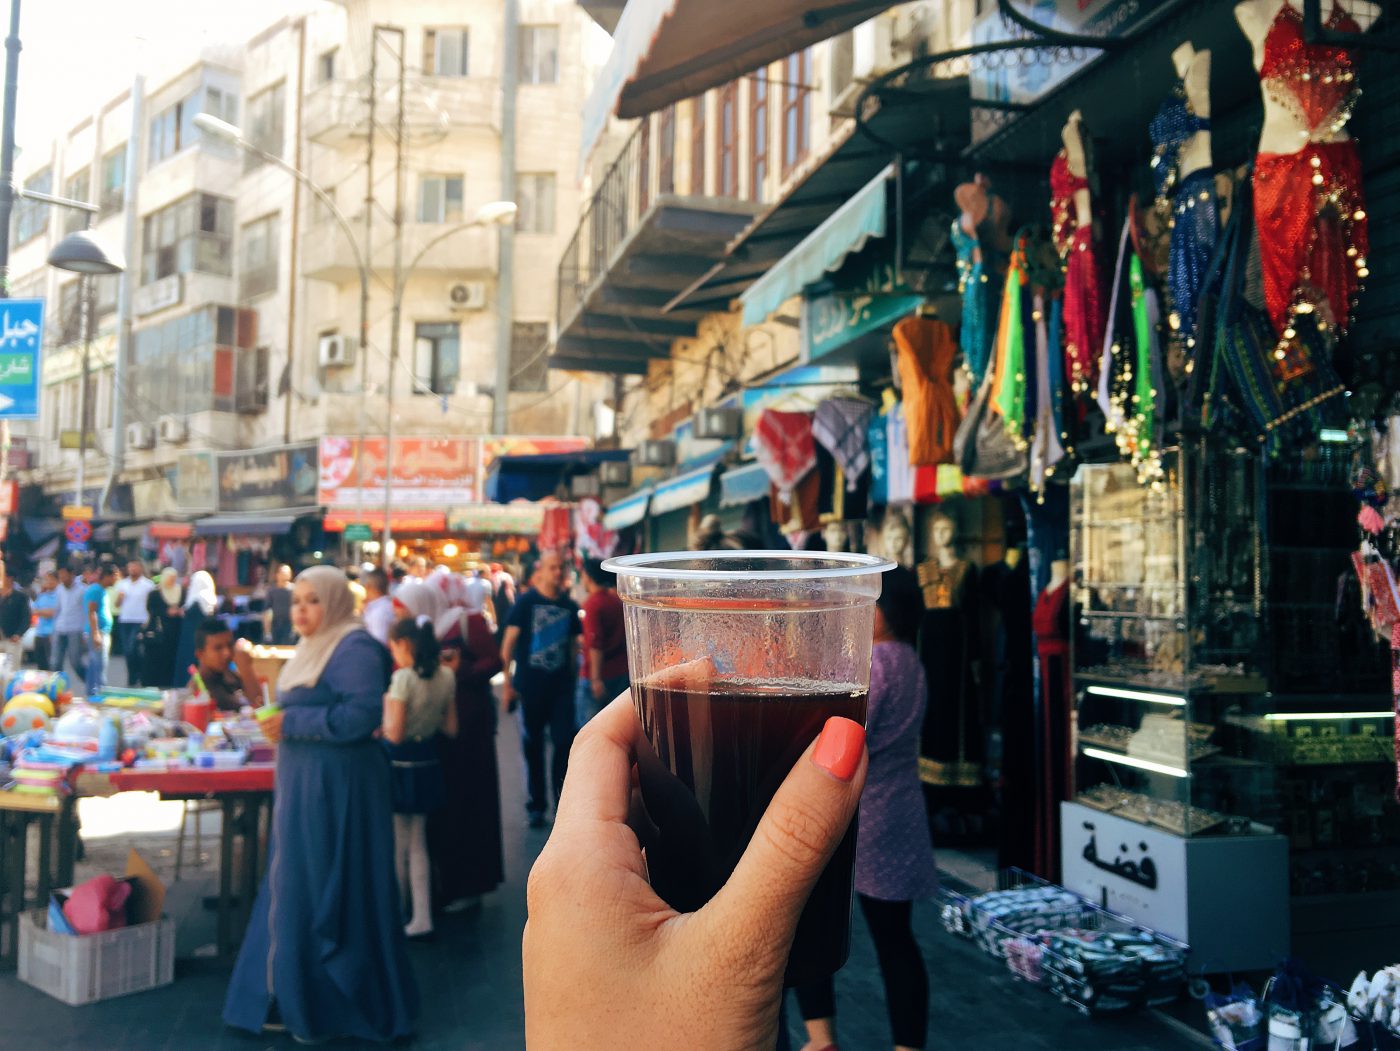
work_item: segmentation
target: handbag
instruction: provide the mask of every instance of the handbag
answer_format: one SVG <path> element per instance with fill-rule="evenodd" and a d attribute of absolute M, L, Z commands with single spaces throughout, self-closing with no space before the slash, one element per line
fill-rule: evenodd
<path fill-rule="evenodd" d="M 954 460 L 965 476 L 995 480 L 1007 480 L 1025 473 L 1028 463 L 1025 451 L 1017 447 L 999 416 L 989 410 L 994 378 L 993 369 L 989 371 L 971 400 L 955 435 L 953 443 Z"/>

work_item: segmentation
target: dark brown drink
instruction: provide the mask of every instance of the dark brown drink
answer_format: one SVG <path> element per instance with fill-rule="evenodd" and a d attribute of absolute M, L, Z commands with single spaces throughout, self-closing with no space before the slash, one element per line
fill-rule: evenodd
<path fill-rule="evenodd" d="M 777 789 L 832 715 L 865 723 L 868 691 L 857 686 L 805 681 L 756 682 L 720 678 L 703 692 L 636 683 L 632 692 L 649 746 L 638 758 L 642 796 L 652 828 L 641 830 L 652 887 L 677 911 L 692 912 L 704 905 L 728 879 Z M 854 820 L 812 893 L 799 922 L 786 974 L 787 985 L 805 984 L 835 973 L 847 960 L 856 829 Z"/>

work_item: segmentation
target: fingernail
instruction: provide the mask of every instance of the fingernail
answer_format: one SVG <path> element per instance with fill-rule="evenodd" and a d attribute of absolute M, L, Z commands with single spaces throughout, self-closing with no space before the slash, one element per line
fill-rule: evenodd
<path fill-rule="evenodd" d="M 812 761 L 842 782 L 849 782 L 854 775 L 861 759 L 865 741 L 865 730 L 858 722 L 842 717 L 830 717 L 825 724 L 812 754 Z"/>

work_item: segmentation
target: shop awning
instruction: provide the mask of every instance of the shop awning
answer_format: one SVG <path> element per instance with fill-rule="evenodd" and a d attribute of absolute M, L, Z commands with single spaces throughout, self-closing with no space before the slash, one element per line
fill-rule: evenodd
<path fill-rule="evenodd" d="M 117 535 L 118 539 L 123 540 L 140 540 L 147 534 L 148 526 L 146 523 L 135 523 L 121 526 L 118 530 Z"/>
<path fill-rule="evenodd" d="M 168 522 L 156 521 L 151 523 L 148 530 L 152 539 L 159 540 L 171 540 L 186 539 L 193 535 L 193 525 L 188 522 Z"/>
<path fill-rule="evenodd" d="M 427 532 L 445 532 L 447 528 L 447 517 L 444 511 L 405 511 L 392 511 L 390 518 L 391 531 L 400 533 Z M 383 510 L 338 509 L 327 513 L 321 527 L 328 533 L 342 533 L 348 525 L 361 523 L 369 525 L 377 534 L 384 529 L 385 517 Z"/>
<path fill-rule="evenodd" d="M 613 112 L 625 120 L 656 112 L 672 102 L 694 97 L 860 24 L 890 6 L 889 0 L 739 0 L 629 0 L 615 30 L 613 51 L 585 107 L 583 153 L 586 158 Z"/>
<path fill-rule="evenodd" d="M 652 488 L 645 488 L 611 505 L 605 514 L 603 520 L 604 527 L 612 532 L 636 525 L 646 516 L 652 493 Z"/>
<path fill-rule="evenodd" d="M 786 302 L 839 268 L 851 254 L 861 251 L 871 239 L 886 236 L 890 208 L 888 188 L 896 175 L 896 166 L 891 163 L 740 296 L 745 326 L 761 325 Z"/>
<path fill-rule="evenodd" d="M 292 515 L 255 517 L 249 516 L 228 515 L 207 517 L 196 522 L 194 526 L 194 534 L 198 536 L 281 536 L 290 532 L 297 518 Z"/>
<path fill-rule="evenodd" d="M 720 478 L 721 492 L 720 503 L 722 507 L 745 505 L 759 499 L 767 498 L 770 490 L 770 479 L 766 470 L 759 463 L 750 463 L 726 471 Z"/>
<path fill-rule="evenodd" d="M 454 508 L 449 511 L 447 518 L 448 529 L 455 533 L 498 536 L 535 536 L 542 530 L 545 506 L 538 503 L 516 503 L 507 505 L 493 504 L 480 504 Z"/>
<path fill-rule="evenodd" d="M 707 466 L 682 475 L 658 485 L 652 496 L 650 510 L 652 515 L 658 515 L 689 507 L 706 499 L 711 491 L 714 471 L 713 466 Z"/>
<path fill-rule="evenodd" d="M 492 462 L 483 490 L 486 499 L 498 504 L 510 504 L 518 500 L 534 501 L 556 496 L 558 488 L 574 475 L 587 473 L 604 461 L 627 461 L 631 450 L 595 450 L 500 457 Z"/>

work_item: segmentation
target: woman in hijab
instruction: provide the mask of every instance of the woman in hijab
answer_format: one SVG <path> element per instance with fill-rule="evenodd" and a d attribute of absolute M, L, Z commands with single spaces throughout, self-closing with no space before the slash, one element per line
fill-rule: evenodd
<path fill-rule="evenodd" d="M 160 574 L 158 587 L 149 594 L 147 601 L 147 622 L 142 634 L 142 648 L 144 655 L 143 682 L 152 687 L 165 688 L 172 686 L 172 676 L 182 620 L 184 594 L 179 582 L 179 575 L 173 567 L 166 567 Z"/>
<path fill-rule="evenodd" d="M 191 575 L 186 593 L 182 619 L 172 672 L 172 685 L 180 689 L 188 684 L 190 677 L 189 670 L 195 659 L 195 645 L 196 633 L 206 619 L 213 616 L 217 607 L 218 598 L 213 577 L 208 571 L 200 570 Z"/>
<path fill-rule="evenodd" d="M 426 583 L 405 584 L 396 599 L 402 617 L 430 616 L 442 647 L 443 659 L 457 674 L 456 701 L 459 731 L 455 738 L 438 738 L 446 790 L 444 805 L 429 816 L 428 826 L 434 888 L 447 912 L 460 912 L 478 903 L 481 896 L 497 888 L 504 878 L 499 776 L 496 752 L 496 707 L 490 681 L 503 667 L 492 630 L 482 613 L 467 611 L 465 592 L 454 592 L 431 579 Z M 449 598 L 455 594 L 462 601 L 452 604 Z"/>
<path fill-rule="evenodd" d="M 279 743 L 269 865 L 232 977 L 223 1015 L 226 1024 L 255 1033 L 283 1027 L 302 1043 L 339 1037 L 386 1042 L 410 1035 L 418 1009 L 418 997 L 407 956 L 393 856 L 392 795 L 388 757 L 377 738 L 389 675 L 388 654 L 356 621 L 347 578 L 340 570 L 326 566 L 307 569 L 296 579 L 291 616 L 300 640 L 277 680 L 278 712 L 262 722 L 264 734 Z"/>

